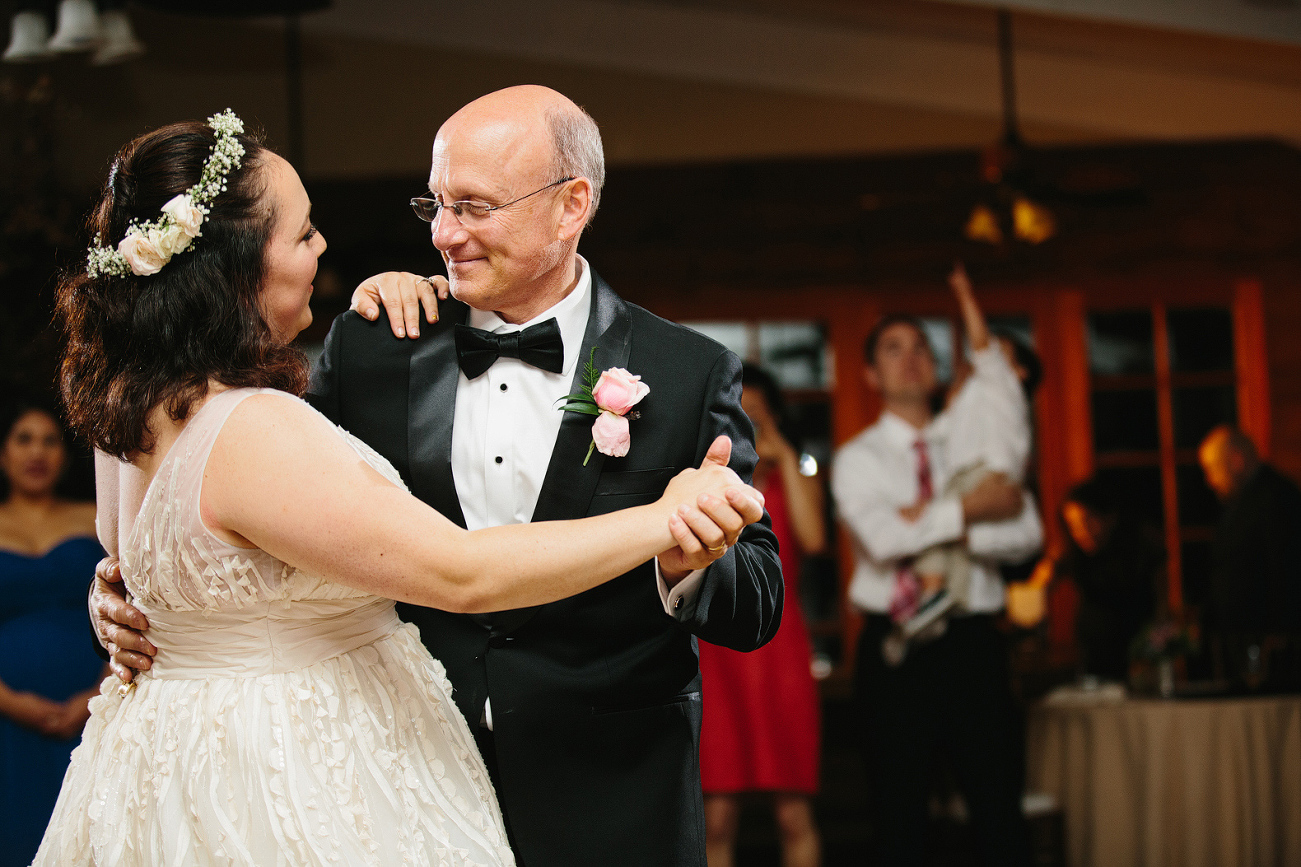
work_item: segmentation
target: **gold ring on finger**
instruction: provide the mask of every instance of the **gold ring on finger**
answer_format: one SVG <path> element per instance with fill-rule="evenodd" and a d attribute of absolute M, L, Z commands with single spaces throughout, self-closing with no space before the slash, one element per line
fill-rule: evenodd
<path fill-rule="evenodd" d="M 728 546 L 725 544 L 717 546 L 707 546 L 706 549 L 711 555 L 716 557 L 720 556 L 726 552 Z"/>

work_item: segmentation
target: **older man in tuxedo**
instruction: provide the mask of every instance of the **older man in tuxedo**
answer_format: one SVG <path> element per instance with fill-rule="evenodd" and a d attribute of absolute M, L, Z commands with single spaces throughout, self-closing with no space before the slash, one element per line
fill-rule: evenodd
<path fill-rule="evenodd" d="M 392 461 L 417 496 L 470 529 L 507 523 L 584 517 L 652 501 L 679 470 L 698 465 L 718 434 L 732 437 L 732 466 L 747 480 L 755 462 L 751 430 L 740 405 L 740 361 L 722 346 L 621 300 L 577 252 L 578 240 L 598 204 L 604 169 L 599 133 L 586 113 L 556 91 L 526 85 L 492 93 L 465 106 L 444 124 L 435 140 L 428 195 L 412 202 L 445 260 L 452 297 L 429 328 L 392 327 L 350 312 L 334 322 L 307 396 L 315 406 Z M 779 625 L 783 594 L 776 542 L 766 517 L 748 526 L 743 504 L 716 501 L 684 516 L 694 541 L 585 594 L 535 608 L 474 617 L 403 605 L 434 656 L 445 664 L 456 698 L 489 764 L 518 858 L 525 867 L 596 865 L 704 865 L 704 822 L 697 764 L 701 705 L 695 638 L 746 651 L 767 642 Z M 626 455 L 591 454 L 592 416 L 560 411 L 561 398 L 579 389 L 589 359 L 598 369 L 625 368 L 650 387 L 629 424 Z M 367 282 L 394 297 L 415 292 L 415 275 L 387 274 Z M 117 645 L 140 647 L 129 633 L 112 632 Z M 363 292 L 360 306 L 374 314 L 379 306 Z"/>

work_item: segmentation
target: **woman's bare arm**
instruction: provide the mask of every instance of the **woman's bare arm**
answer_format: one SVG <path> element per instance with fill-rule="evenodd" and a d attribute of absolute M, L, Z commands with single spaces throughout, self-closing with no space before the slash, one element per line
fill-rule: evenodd
<path fill-rule="evenodd" d="M 701 469 L 679 474 L 659 502 L 585 520 L 496 527 L 469 533 L 386 480 L 360 458 L 317 413 L 296 401 L 270 395 L 247 398 L 234 410 L 217 439 L 205 470 L 200 510 L 207 527 L 234 543 L 255 546 L 300 569 L 381 596 L 456 612 L 482 612 L 541 604 L 574 595 L 619 575 L 694 537 L 687 526 L 701 523 L 701 511 L 727 504 L 756 521 L 762 513 L 761 498 L 726 468 L 727 449 L 707 459 Z"/>

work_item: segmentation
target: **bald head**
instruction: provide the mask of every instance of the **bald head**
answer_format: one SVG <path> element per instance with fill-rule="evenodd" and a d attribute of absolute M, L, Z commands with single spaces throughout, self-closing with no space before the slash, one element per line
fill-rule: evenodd
<path fill-rule="evenodd" d="M 492 92 L 469 103 L 454 114 L 440 128 L 434 147 L 434 160 L 437 167 L 441 142 L 444 153 L 450 141 L 472 140 L 482 147 L 494 149 L 504 162 L 503 169 L 539 172 L 551 182 L 567 177 L 584 177 L 592 184 L 591 204 L 587 217 L 589 223 L 596 212 L 605 178 L 603 148 L 597 124 L 583 109 L 558 91 L 540 85 L 519 85 Z"/>
<path fill-rule="evenodd" d="M 1236 427 L 1229 425 L 1222 425 L 1213 429 L 1202 442 L 1198 452 L 1198 457 L 1204 471 L 1208 485 L 1222 499 L 1228 499 L 1234 496 L 1259 467 L 1259 455 L 1252 440 Z"/>
<path fill-rule="evenodd" d="M 444 257 L 452 295 L 478 310 L 493 311 L 510 323 L 522 324 L 554 306 L 578 285 L 581 273 L 577 245 L 596 208 L 605 168 L 596 124 L 572 101 L 552 89 L 524 85 L 497 91 L 467 104 L 442 125 L 433 145 L 429 188 L 434 197 L 447 204 L 431 224 L 431 241 Z"/>

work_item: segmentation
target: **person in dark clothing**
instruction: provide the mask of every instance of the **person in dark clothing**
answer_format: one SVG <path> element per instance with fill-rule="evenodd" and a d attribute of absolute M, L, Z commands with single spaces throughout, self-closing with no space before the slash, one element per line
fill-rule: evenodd
<path fill-rule="evenodd" d="M 1199 456 L 1208 484 L 1224 504 L 1214 539 L 1211 580 L 1206 621 L 1221 671 L 1253 688 L 1267 681 L 1278 687 L 1301 687 L 1301 535 L 1301 491 L 1294 482 L 1261 460 L 1251 439 L 1232 426 L 1214 428 L 1199 447 Z"/>
<path fill-rule="evenodd" d="M 1054 563 L 1054 576 L 1068 576 L 1074 580 L 1081 596 L 1075 624 L 1083 674 L 1110 680 L 1126 681 L 1129 667 L 1129 648 L 1136 634 L 1155 614 L 1156 586 L 1165 564 L 1165 552 L 1154 530 L 1123 507 L 1121 493 L 1095 477 L 1070 489 L 1059 510 L 1065 529 L 1065 551 Z"/>

